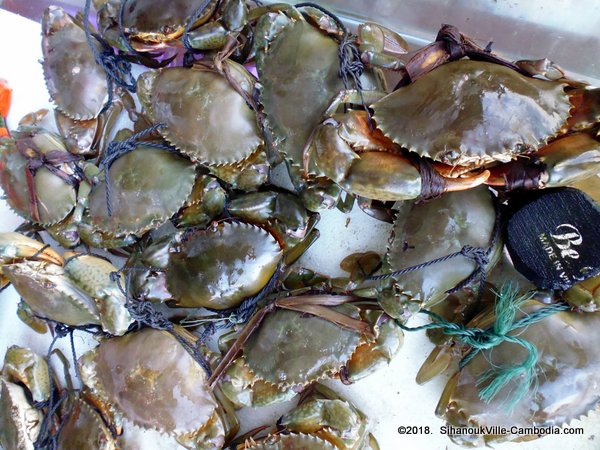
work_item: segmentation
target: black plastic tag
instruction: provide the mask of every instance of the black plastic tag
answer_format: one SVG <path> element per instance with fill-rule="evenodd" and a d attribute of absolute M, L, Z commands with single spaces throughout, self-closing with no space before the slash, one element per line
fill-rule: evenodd
<path fill-rule="evenodd" d="M 600 206 L 584 193 L 576 189 L 568 188 L 560 188 L 536 192 L 536 196 L 520 206 L 509 219 L 506 230 L 506 244 L 516 269 L 541 289 L 567 289 L 578 282 L 596 275 L 600 272 Z"/>

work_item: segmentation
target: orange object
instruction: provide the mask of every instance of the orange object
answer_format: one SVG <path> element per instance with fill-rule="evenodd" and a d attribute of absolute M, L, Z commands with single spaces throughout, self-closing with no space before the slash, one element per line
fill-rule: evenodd
<path fill-rule="evenodd" d="M 12 91 L 5 80 L 0 79 L 0 137 L 10 136 L 4 120 L 4 119 L 8 114 L 10 107 L 11 103 Z"/>

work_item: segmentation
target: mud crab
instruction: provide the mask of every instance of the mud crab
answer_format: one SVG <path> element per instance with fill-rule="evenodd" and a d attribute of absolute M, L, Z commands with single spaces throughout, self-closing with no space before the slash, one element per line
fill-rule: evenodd
<path fill-rule="evenodd" d="M 272 135 L 272 147 L 282 154 L 297 170 L 302 168 L 302 153 L 315 127 L 321 122 L 323 115 L 333 100 L 345 86 L 339 75 L 339 61 L 338 50 L 343 32 L 335 22 L 318 10 L 309 7 L 301 9 L 288 7 L 276 13 L 267 13 L 260 18 L 256 26 L 255 39 L 256 63 L 259 79 L 259 102 L 264 110 L 263 125 L 267 134 Z M 380 72 L 367 70 L 360 79 L 367 98 L 370 90 L 381 89 L 384 84 Z M 381 27 L 380 31 L 385 36 L 390 47 L 404 47 L 405 43 L 398 35 Z M 368 39 L 369 33 L 364 33 L 364 52 L 371 51 L 375 48 Z"/>
<path fill-rule="evenodd" d="M 224 394 L 238 406 L 259 406 L 287 400 L 313 382 L 329 376 L 339 377 L 345 382 L 350 383 L 367 376 L 390 361 L 399 350 L 403 342 L 403 334 L 391 319 L 376 306 L 356 306 L 351 303 L 356 297 L 327 295 L 303 295 L 278 300 L 255 314 L 241 332 L 222 338 L 223 350 L 227 350 L 224 362 L 241 350 L 243 354 L 222 375 L 220 382 Z M 212 379 L 219 378 L 224 367 L 222 362 Z"/>
<path fill-rule="evenodd" d="M 101 415 L 84 397 L 69 392 L 56 384 L 56 377 L 45 359 L 26 348 L 12 346 L 7 351 L 0 379 L 0 444 L 7 449 L 34 449 L 44 445 L 41 433 L 46 421 L 44 432 L 50 429 L 52 433 L 57 433 L 56 444 L 58 449 L 81 448 L 93 448 L 99 450 L 116 450 L 116 439 Z M 50 412 L 52 402 L 60 407 L 54 412 Z M 59 394 L 63 400 L 55 399 Z"/>
<path fill-rule="evenodd" d="M 231 201 L 227 207 L 228 213 L 245 221 L 217 222 L 205 229 L 184 229 L 173 232 L 151 243 L 133 255 L 128 264 L 132 274 L 131 292 L 136 297 L 156 301 L 169 300 L 170 305 L 180 307 L 206 307 L 220 310 L 235 307 L 244 299 L 258 294 L 280 268 L 281 264 L 291 264 L 317 237 L 316 231 L 312 230 L 315 220 L 310 218 L 303 206 L 290 195 L 271 192 L 261 192 L 242 196 Z"/>
<path fill-rule="evenodd" d="M 252 75 L 242 66 L 229 60 L 225 60 L 217 64 L 208 64 L 197 63 L 191 68 L 167 68 L 144 73 L 138 80 L 139 97 L 152 122 L 156 124 L 163 124 L 159 131 L 167 141 L 193 160 L 211 165 L 234 164 L 238 165 L 258 152 L 263 142 L 258 126 L 255 113 L 248 105 L 247 100 L 252 94 L 255 81 Z"/>
<path fill-rule="evenodd" d="M 68 15 L 62 8 L 52 6 L 45 10 L 42 22 L 43 26 L 43 38 L 42 47 L 44 56 L 43 65 L 48 90 L 58 109 L 67 116 L 77 120 L 88 120 L 96 118 L 102 110 L 108 97 L 108 86 L 106 76 L 101 66 L 98 65 L 89 45 L 81 22 Z M 102 48 L 99 42 L 93 42 L 97 52 L 101 54 Z"/>
<path fill-rule="evenodd" d="M 237 420 L 231 412 L 228 402 L 219 393 L 208 388 L 206 373 L 170 333 L 147 328 L 120 337 L 102 341 L 98 347 L 82 356 L 80 360 L 81 375 L 90 395 L 118 430 L 125 419 L 145 429 L 152 429 L 171 435 L 185 448 L 204 449 L 221 448 L 237 432 Z M 177 333 L 183 333 L 193 341 L 194 337 L 181 328 Z M 191 415 L 190 408 L 195 412 Z"/>
<path fill-rule="evenodd" d="M 454 426 L 484 426 L 489 425 L 525 428 L 535 426 L 559 426 L 567 424 L 594 409 L 600 396 L 597 387 L 598 360 L 597 353 L 588 340 L 597 331 L 598 313 L 577 313 L 566 311 L 557 313 L 522 330 L 519 336 L 533 344 L 537 348 L 539 355 L 537 363 L 538 378 L 537 389 L 532 389 L 519 401 L 510 414 L 506 414 L 506 405 L 501 398 L 515 386 L 508 385 L 499 397 L 488 403 L 481 401 L 478 394 L 481 387 L 478 379 L 492 364 L 496 367 L 512 363 L 525 357 L 523 351 L 508 343 L 504 343 L 494 349 L 492 353 L 484 352 L 479 354 L 449 380 L 435 412 Z M 515 436 L 517 435 L 456 436 L 452 439 L 464 445 L 476 445 L 507 440 L 524 440 L 535 439 L 538 435 Z M 494 314 L 484 313 L 472 320 L 470 326 L 487 327 L 494 319 Z M 542 307 L 539 302 L 531 301 L 522 306 L 523 313 L 530 313 Z"/>
<path fill-rule="evenodd" d="M 79 254 L 67 254 L 65 260 L 53 251 L 37 241 L 16 233 L 0 233 L 3 256 L 1 270 L 3 275 L 15 288 L 35 315 L 50 320 L 72 326 L 91 325 L 101 325 L 106 332 L 115 335 L 122 335 L 127 331 L 133 320 L 125 306 L 125 297 L 111 276 L 117 269 L 108 261 L 91 255 Z"/>
<path fill-rule="evenodd" d="M 374 437 L 368 433 L 368 421 L 364 414 L 353 405 L 328 388 L 319 384 L 314 384 L 303 396 L 297 406 L 282 416 L 277 423 L 277 429 L 273 431 L 266 437 L 249 436 L 234 448 L 263 450 L 279 448 L 308 448 L 317 450 L 348 450 L 358 448 L 366 450 L 378 450 L 379 446 Z"/>

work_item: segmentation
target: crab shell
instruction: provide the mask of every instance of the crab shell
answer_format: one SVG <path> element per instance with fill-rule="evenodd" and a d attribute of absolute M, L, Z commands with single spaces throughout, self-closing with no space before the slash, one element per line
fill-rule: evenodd
<path fill-rule="evenodd" d="M 86 221 L 93 228 L 108 236 L 117 237 L 132 234 L 138 236 L 162 224 L 178 212 L 188 199 L 194 186 L 196 174 L 195 165 L 180 155 L 164 150 L 141 145 L 134 150 L 118 158 L 111 166 L 109 170 L 111 213 L 110 217 L 107 209 L 106 182 L 102 181 L 94 187 L 90 193 Z"/>
<path fill-rule="evenodd" d="M 394 225 L 393 239 L 386 255 L 386 268 L 390 272 L 417 265 L 459 251 L 465 245 L 486 248 L 490 245 L 495 226 L 496 216 L 492 195 L 485 186 L 474 189 L 446 194 L 442 197 L 423 204 L 414 205 L 407 218 L 401 215 Z M 476 267 L 472 260 L 458 257 L 396 277 L 396 286 L 404 298 L 430 305 L 437 303 L 446 297 L 447 291 L 469 276 Z M 396 318 L 402 313 L 397 299 L 388 299 L 382 305 L 388 314 Z M 487 270 L 494 265 L 491 262 Z M 501 249 L 497 244 L 495 250 Z"/>
<path fill-rule="evenodd" d="M 123 15 L 123 27 L 125 32 L 135 39 L 158 43 L 173 40 L 181 36 L 190 18 L 200 4 L 186 0 L 173 0 L 166 6 L 162 0 L 128 0 Z M 213 15 L 219 3 L 219 0 L 211 0 L 204 10 L 200 18 L 195 22 L 194 26 L 204 23 Z"/>
<path fill-rule="evenodd" d="M 299 433 L 293 433 L 289 434 L 282 434 L 271 436 L 257 443 L 244 445 L 242 449 L 255 450 L 337 450 L 338 448 L 329 442 L 316 436 Z"/>
<path fill-rule="evenodd" d="M 28 348 L 12 346 L 7 350 L 2 371 L 2 375 L 6 380 L 24 385 L 29 391 L 34 402 L 45 402 L 50 396 L 50 385 L 48 365 L 45 359 Z"/>
<path fill-rule="evenodd" d="M 25 128 L 13 133 L 13 138 L 0 138 L 0 184 L 6 195 L 9 206 L 19 215 L 29 221 L 33 220 L 30 204 L 29 189 L 26 176 L 28 159 L 20 153 L 18 146 L 23 146 L 28 149 L 32 148 L 43 154 L 55 150 L 67 151 L 60 137 L 48 131 L 36 128 Z M 56 224 L 65 218 L 75 207 L 77 194 L 74 186 L 70 185 L 45 167 L 36 170 L 33 177 L 40 223 L 45 226 Z M 67 173 L 71 171 L 67 164 L 62 164 L 58 167 Z"/>
<path fill-rule="evenodd" d="M 93 300 L 74 283 L 65 276 L 64 269 L 57 265 L 33 261 L 27 261 L 2 267 L 3 273 L 11 282 L 15 289 L 37 315 L 62 323 L 73 326 L 93 324 L 100 324 L 100 319 Z"/>
<path fill-rule="evenodd" d="M 295 395 L 298 388 L 328 376 L 336 376 L 343 371 L 345 383 L 355 382 L 386 366 L 399 351 L 403 343 L 403 334 L 400 328 L 380 310 L 359 310 L 350 304 L 337 309 L 333 309 L 353 317 L 358 313 L 360 318 L 371 326 L 374 337 L 359 334 L 340 327 L 326 320 L 310 315 L 303 315 L 295 311 L 277 310 L 269 315 L 275 317 L 262 322 L 256 336 L 244 345 L 244 355 L 233 362 L 221 379 L 220 386 L 224 394 L 238 407 L 246 406 L 259 407 L 289 400 Z M 274 355 L 271 359 L 267 356 L 269 352 Z M 325 332 L 324 338 L 319 332 Z"/>
<path fill-rule="evenodd" d="M 0 377 L 0 445 L 5 449 L 11 449 L 34 450 L 34 444 L 38 437 L 43 416 L 41 412 L 32 406 L 27 398 L 24 388 L 17 384 L 8 381 Z"/>
<path fill-rule="evenodd" d="M 69 117 L 78 120 L 88 120 L 97 117 L 103 108 L 108 95 L 108 88 L 106 76 L 102 67 L 98 65 L 88 43 L 82 26 L 77 22 L 60 7 L 50 6 L 45 10 L 42 22 L 42 47 L 44 59 L 42 64 L 48 91 L 57 108 Z M 92 42 L 99 54 L 103 52 L 99 42 Z"/>
<path fill-rule="evenodd" d="M 254 332 L 244 346 L 243 355 L 247 365 L 257 378 L 280 388 L 287 388 L 295 386 L 304 386 L 312 382 L 338 372 L 350 359 L 364 339 L 359 333 L 341 327 L 327 320 L 311 315 L 305 316 L 300 312 L 278 309 L 264 319 L 259 329 Z M 360 319 L 360 311 L 356 307 L 349 305 L 341 305 L 332 309 L 355 319 Z"/>
<path fill-rule="evenodd" d="M 282 248 L 272 235 L 264 229 L 253 225 L 241 223 L 222 223 L 211 229 L 198 231 L 184 238 L 178 249 L 170 254 L 166 272 L 168 290 L 175 297 L 172 306 L 181 307 L 207 307 L 213 309 L 226 309 L 238 305 L 243 299 L 256 294 L 265 286 L 274 274 L 283 255 Z"/>
<path fill-rule="evenodd" d="M 254 112 L 247 104 L 245 100 L 228 81 L 225 77 L 214 70 L 195 66 L 191 68 L 168 68 L 146 72 L 138 78 L 138 91 L 140 99 L 153 123 L 165 125 L 158 130 L 164 138 L 192 160 L 212 165 L 229 164 L 243 161 L 253 155 L 262 143 L 262 139 Z M 226 59 L 223 63 L 235 83 L 251 97 L 255 81 L 250 73 L 242 66 Z"/>
<path fill-rule="evenodd" d="M 207 384 L 206 373 L 170 332 L 146 329 L 101 342 L 99 346 L 84 355 L 79 361 L 83 381 L 99 405 L 118 423 L 124 418 L 145 429 L 152 429 L 175 436 L 180 440 L 193 440 L 215 426 L 215 416 L 218 412 L 218 404 Z M 224 444 L 224 438 L 222 434 L 216 446 Z"/>
<path fill-rule="evenodd" d="M 263 15 L 257 23 L 255 34 L 256 65 L 259 76 L 259 101 L 264 108 L 266 129 L 272 134 L 273 143 L 276 149 L 295 165 L 301 165 L 304 148 L 317 125 L 323 120 L 323 116 L 335 97 L 345 87 L 339 76 L 338 42 L 319 29 L 309 23 L 297 9 L 289 8 L 283 13 L 271 13 Z M 364 89 L 375 89 L 382 85 L 377 73 L 368 72 L 361 79 Z"/>
<path fill-rule="evenodd" d="M 384 134 L 398 144 L 423 156 L 452 165 L 486 164 L 495 161 L 508 162 L 519 154 L 534 152 L 558 134 L 569 118 L 571 105 L 563 83 L 548 81 L 526 77 L 511 69 L 497 64 L 467 60 L 460 60 L 442 65 L 408 85 L 397 90 L 372 105 L 375 121 Z"/>
<path fill-rule="evenodd" d="M 110 450 L 116 450 L 116 440 L 98 412 L 91 407 L 88 403 L 81 399 L 76 398 L 72 400 L 68 414 L 65 421 L 61 426 L 60 433 L 57 442 L 58 449 L 64 450 L 77 449 Z"/>
<path fill-rule="evenodd" d="M 505 342 L 491 350 L 482 351 L 461 370 L 450 379 L 441 397 L 435 413 L 457 427 L 469 426 L 528 427 L 536 426 L 543 427 L 567 424 L 594 409 L 600 400 L 600 358 L 596 348 L 600 332 L 600 313 L 559 312 L 517 331 L 519 337 L 531 343 L 538 349 L 539 355 L 537 366 L 538 382 L 537 390 L 531 389 L 517 404 L 511 414 L 507 414 L 505 400 L 515 386 L 513 382 L 508 385 L 489 403 L 485 403 L 478 397 L 482 385 L 477 382 L 483 373 L 493 367 L 515 364 L 526 358 L 526 351 L 519 346 Z M 479 445 L 507 440 L 523 440 L 536 439 L 538 435 L 519 436 L 513 435 L 484 435 L 480 436 L 455 436 L 454 439 L 464 445 Z M 485 328 L 495 319 L 492 314 L 473 322 L 474 326 Z M 521 308 L 525 314 L 543 307 L 539 302 L 530 301 Z"/>

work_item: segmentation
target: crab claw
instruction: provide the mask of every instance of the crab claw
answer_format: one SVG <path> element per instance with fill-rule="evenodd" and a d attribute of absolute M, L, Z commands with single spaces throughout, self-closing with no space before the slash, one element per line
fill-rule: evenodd
<path fill-rule="evenodd" d="M 0 235 L 0 265 L 9 264 L 22 260 L 31 259 L 39 261 L 44 261 L 58 265 L 63 265 L 63 258 L 55 251 L 51 248 L 40 242 L 15 232 L 2 232 Z"/>

